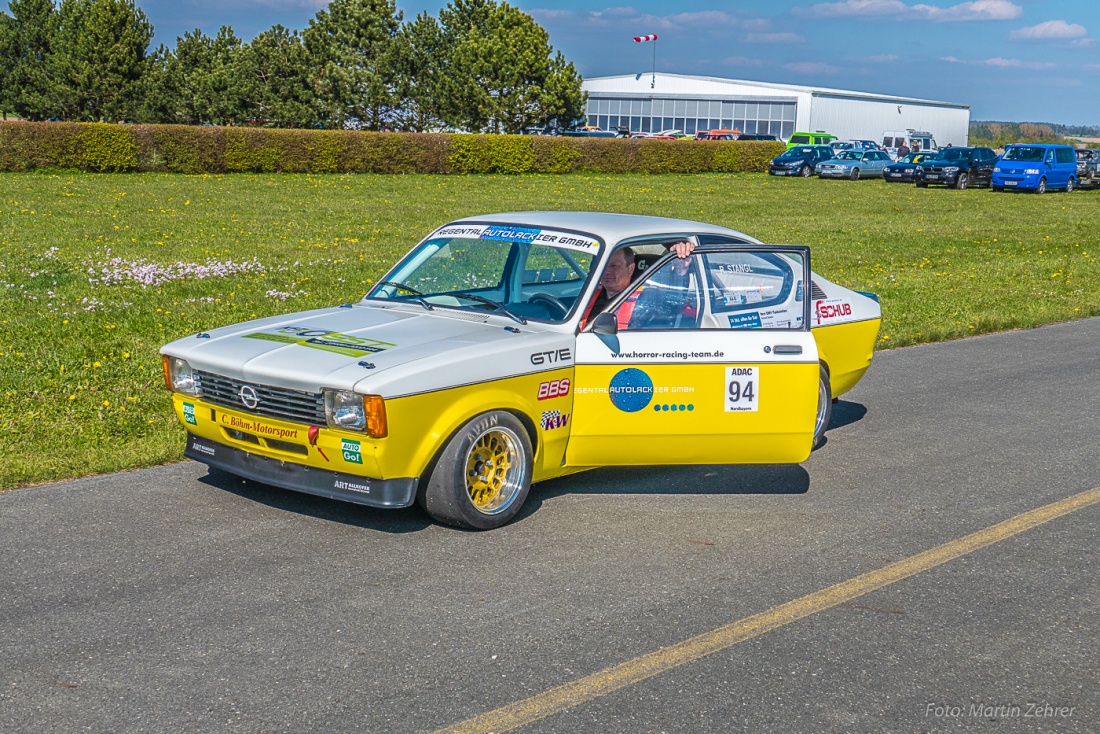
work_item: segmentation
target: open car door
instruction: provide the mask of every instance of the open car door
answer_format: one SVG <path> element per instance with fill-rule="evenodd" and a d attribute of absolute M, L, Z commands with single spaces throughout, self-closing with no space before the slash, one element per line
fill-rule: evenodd
<path fill-rule="evenodd" d="M 806 460 L 812 447 L 820 372 L 817 349 L 810 327 L 807 285 L 810 281 L 809 251 L 807 247 L 749 244 L 699 246 L 688 259 L 666 254 L 577 336 L 573 415 L 566 460 L 569 466 L 682 464 L 795 463 Z"/>

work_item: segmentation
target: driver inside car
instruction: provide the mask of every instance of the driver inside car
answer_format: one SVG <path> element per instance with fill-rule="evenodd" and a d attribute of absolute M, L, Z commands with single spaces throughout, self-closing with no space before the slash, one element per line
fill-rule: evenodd
<path fill-rule="evenodd" d="M 622 247 L 612 253 L 602 274 L 595 296 L 586 310 L 581 322 L 581 329 L 587 324 L 590 317 L 602 313 L 610 302 L 614 300 L 633 283 L 636 268 L 634 251 L 629 247 Z M 639 290 L 630 296 L 617 310 L 617 318 L 620 328 L 628 328 L 635 305 L 643 290 Z M 665 246 L 682 260 L 685 271 L 689 257 L 695 248 L 695 243 L 688 241 L 681 241 Z"/>

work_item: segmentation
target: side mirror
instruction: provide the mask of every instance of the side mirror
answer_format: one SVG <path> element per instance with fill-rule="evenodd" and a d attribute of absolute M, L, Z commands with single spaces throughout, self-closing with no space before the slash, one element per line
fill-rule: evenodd
<path fill-rule="evenodd" d="M 592 327 L 593 333 L 603 335 L 616 335 L 618 330 L 617 317 L 612 313 L 605 312 L 600 314 L 594 319 Z"/>

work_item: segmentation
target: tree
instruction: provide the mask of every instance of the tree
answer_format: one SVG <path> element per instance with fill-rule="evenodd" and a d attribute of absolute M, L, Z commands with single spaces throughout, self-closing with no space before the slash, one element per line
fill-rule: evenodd
<path fill-rule="evenodd" d="M 446 48 L 446 68 L 441 81 L 442 117 L 450 124 L 473 131 L 488 130 L 509 133 L 521 133 L 528 126 L 555 121 L 560 124 L 578 117 L 584 101 L 577 72 L 560 54 L 554 56 L 547 32 L 529 16 L 505 2 L 497 3 L 493 0 L 454 0 L 439 13 Z"/>
<path fill-rule="evenodd" d="M 284 127 L 306 127 L 314 121 L 313 96 L 309 87 L 307 54 L 298 32 L 278 25 L 256 36 L 250 44 L 243 45 L 232 67 L 239 81 L 239 90 L 230 94 L 240 94 L 242 119 L 265 120 Z"/>
<path fill-rule="evenodd" d="M 8 5 L 11 16 L 10 28 L 13 34 L 9 38 L 12 54 L 4 57 L 10 68 L 7 80 L 11 103 L 17 114 L 32 120 L 44 120 L 56 115 L 51 79 L 47 71 L 47 66 L 58 30 L 60 17 L 52 0 L 10 0 Z"/>
<path fill-rule="evenodd" d="M 146 51 L 153 36 L 153 28 L 142 11 L 130 0 L 63 0 L 59 10 L 60 20 L 56 40 L 46 66 L 51 80 L 51 89 L 66 119 L 104 120 L 113 121 L 135 118 L 140 106 L 141 77 L 149 66 Z"/>
<path fill-rule="evenodd" d="M 14 110 L 14 98 L 15 88 L 12 82 L 12 67 L 9 61 L 14 60 L 16 52 L 16 28 L 14 18 L 4 13 L 0 13 L 0 59 L 7 60 L 7 63 L 0 63 L 0 116 L 6 121 L 8 110 Z"/>
<path fill-rule="evenodd" d="M 404 14 L 396 9 L 394 0 L 333 0 L 326 9 L 319 11 L 302 36 L 309 56 L 311 86 L 315 95 L 318 119 L 324 127 L 340 129 L 352 121 L 371 129 L 380 129 L 391 120 L 397 102 L 395 61 L 397 35 Z"/>
<path fill-rule="evenodd" d="M 222 123 L 234 121 L 240 117 L 239 89 L 232 68 L 242 43 L 228 26 L 222 26 L 216 37 L 212 38 L 197 29 L 178 37 L 174 51 L 161 46 L 151 59 L 151 68 L 147 70 L 142 118 L 154 121 L 185 124 Z"/>
<path fill-rule="evenodd" d="M 444 72 L 444 42 L 441 29 L 435 18 L 426 12 L 421 12 L 413 22 L 403 25 L 396 40 L 396 71 L 398 104 L 394 120 L 399 129 L 420 132 L 431 130 L 441 126 L 441 79 Z"/>

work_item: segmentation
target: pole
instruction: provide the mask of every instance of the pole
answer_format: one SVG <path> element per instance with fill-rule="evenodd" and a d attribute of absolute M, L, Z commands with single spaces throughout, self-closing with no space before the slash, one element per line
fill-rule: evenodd
<path fill-rule="evenodd" d="M 656 47 L 657 41 L 656 38 L 653 42 L 653 61 L 651 81 L 651 89 L 655 87 L 655 69 Z"/>

